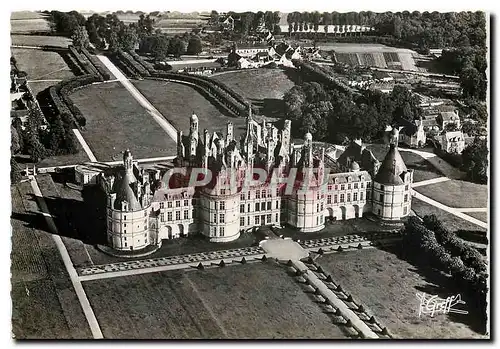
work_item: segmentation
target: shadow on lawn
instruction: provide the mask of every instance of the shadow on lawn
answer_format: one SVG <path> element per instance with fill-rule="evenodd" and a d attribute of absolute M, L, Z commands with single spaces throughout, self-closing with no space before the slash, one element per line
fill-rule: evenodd
<path fill-rule="evenodd" d="M 85 187 L 82 192 L 83 201 L 73 199 L 58 197 L 44 197 L 46 204 L 51 215 L 58 230 L 59 235 L 79 240 L 90 245 L 102 244 L 106 242 L 106 226 L 105 222 L 106 216 L 105 197 L 99 188 Z M 31 213 L 25 214 L 13 213 L 12 218 L 28 223 L 30 227 L 52 233 L 41 213 Z M 30 200 L 36 201 L 35 194 L 30 194 Z"/>
<path fill-rule="evenodd" d="M 442 272 L 433 268 L 420 265 L 413 261 L 404 258 L 400 245 L 394 245 L 390 246 L 382 246 L 378 248 L 384 251 L 394 254 L 400 259 L 406 261 L 412 265 L 408 270 L 417 273 L 423 278 L 426 284 L 415 286 L 415 293 L 422 292 L 430 296 L 438 296 L 441 300 L 451 296 L 461 295 L 461 299 L 465 301 L 465 305 L 456 306 L 457 309 L 466 310 L 470 313 L 466 315 L 462 314 L 450 313 L 446 315 L 451 322 L 462 323 L 466 325 L 475 332 L 480 334 L 484 334 L 486 330 L 486 314 L 482 313 L 480 302 L 477 298 L 473 298 L 457 285 L 455 281 L 449 276 Z M 431 316 L 429 315 L 421 315 L 424 316 Z"/>

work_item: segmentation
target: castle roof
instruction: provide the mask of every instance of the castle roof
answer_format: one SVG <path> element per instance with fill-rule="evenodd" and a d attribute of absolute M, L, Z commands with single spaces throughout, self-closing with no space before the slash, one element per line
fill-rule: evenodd
<path fill-rule="evenodd" d="M 137 199 L 135 194 L 131 186 L 131 184 L 135 182 L 135 178 L 131 178 L 131 174 L 129 172 L 125 172 L 125 173 L 116 184 L 116 199 L 114 205 L 114 209 L 118 210 L 122 210 L 122 202 L 124 201 L 128 203 L 128 211 L 134 211 L 141 210 L 142 207 Z"/>
<path fill-rule="evenodd" d="M 388 185 L 400 185 L 404 184 L 401 178 L 401 174 L 408 171 L 407 170 L 406 166 L 397 148 L 394 144 L 391 144 L 390 149 L 383 161 L 373 181 L 383 184 Z"/>

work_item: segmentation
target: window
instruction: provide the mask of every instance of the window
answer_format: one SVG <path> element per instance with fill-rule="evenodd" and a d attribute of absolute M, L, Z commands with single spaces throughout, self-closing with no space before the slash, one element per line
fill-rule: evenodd
<path fill-rule="evenodd" d="M 251 198 L 251 194 L 250 190 L 247 194 L 247 199 L 250 200 Z"/>
<path fill-rule="evenodd" d="M 317 198 L 319 201 L 320 197 L 320 193 L 318 190 L 317 194 Z"/>
<path fill-rule="evenodd" d="M 278 187 L 276 190 L 276 196 L 279 196 L 280 194 L 280 190 Z"/>
<path fill-rule="evenodd" d="M 223 237 L 224 235 L 224 227 L 220 227 L 220 236 Z"/>
<path fill-rule="evenodd" d="M 324 209 L 324 203 L 321 203 L 321 204 L 320 208 L 322 212 Z"/>
<path fill-rule="evenodd" d="M 364 194 L 362 191 L 360 194 L 360 200 L 363 201 L 364 199 Z"/>
<path fill-rule="evenodd" d="M 147 211 L 144 211 L 144 217 L 148 216 L 147 215 Z"/>
<path fill-rule="evenodd" d="M 128 224 L 124 223 L 124 227 L 128 226 L 126 225 Z"/>
<path fill-rule="evenodd" d="M 124 240 L 125 241 L 127 241 L 127 237 L 125 235 Z"/>
<path fill-rule="evenodd" d="M 338 203 L 338 196 L 336 193 L 334 196 L 334 203 Z"/>
<path fill-rule="evenodd" d="M 220 191 L 221 195 L 225 195 L 226 193 L 226 189 L 221 189 Z"/>
<path fill-rule="evenodd" d="M 250 225 L 251 223 L 251 217 L 249 217 L 251 216 L 247 217 L 247 225 Z"/>
<path fill-rule="evenodd" d="M 258 190 L 257 189 L 255 197 L 256 199 L 260 199 L 260 191 Z"/>
<path fill-rule="evenodd" d="M 180 201 L 176 201 L 176 207 L 180 207 Z"/>
<path fill-rule="evenodd" d="M 319 216 L 317 216 L 316 219 L 316 225 L 319 225 Z"/>
<path fill-rule="evenodd" d="M 354 189 L 358 189 L 358 183 L 354 183 Z"/>
<path fill-rule="evenodd" d="M 127 219 L 126 216 L 125 214 L 123 219 L 126 220 Z"/>
<path fill-rule="evenodd" d="M 181 214 L 180 216 L 180 211 L 176 211 L 176 220 L 180 220 Z"/>
<path fill-rule="evenodd" d="M 332 185 L 328 185 L 327 189 L 329 190 L 327 191 L 331 191 L 332 189 Z"/>
<path fill-rule="evenodd" d="M 263 202 L 261 204 L 261 211 L 265 211 L 266 209 L 266 204 L 267 203 Z"/>
<path fill-rule="evenodd" d="M 172 212 L 168 212 L 167 215 L 167 221 L 172 221 Z"/>
<path fill-rule="evenodd" d="M 225 210 L 225 202 L 223 201 L 222 200 L 219 204 L 219 209 L 221 210 Z"/>
<path fill-rule="evenodd" d="M 160 209 L 164 209 L 164 202 L 161 202 L 160 205 Z"/>
<path fill-rule="evenodd" d="M 405 190 L 408 191 L 409 190 L 409 186 L 408 183 L 405 187 Z"/>
<path fill-rule="evenodd" d="M 347 195 L 347 202 L 350 202 L 351 200 L 351 195 L 349 192 Z"/>
<path fill-rule="evenodd" d="M 352 189 L 351 188 L 351 184 L 348 184 L 348 190 Z"/>
<path fill-rule="evenodd" d="M 340 194 L 340 202 L 343 203 L 344 201 L 344 194 Z"/>
<path fill-rule="evenodd" d="M 243 192 L 240 196 L 240 200 L 243 201 L 245 200 L 245 195 Z"/>
<path fill-rule="evenodd" d="M 358 201 L 358 193 L 356 192 L 354 193 L 353 194 L 353 201 Z"/>
<path fill-rule="evenodd" d="M 408 194 L 405 194 L 404 198 L 404 202 L 408 202 Z"/>
<path fill-rule="evenodd" d="M 184 206 L 188 206 L 189 205 L 189 201 L 188 200 L 184 200 Z"/>
<path fill-rule="evenodd" d="M 172 208 L 172 203 L 170 200 L 168 203 L 167 201 L 167 206 L 168 208 Z"/>
<path fill-rule="evenodd" d="M 341 190 L 345 190 L 345 185 L 342 184 L 341 186 Z"/>
<path fill-rule="evenodd" d="M 260 211 L 260 204 L 259 203 L 255 203 L 255 211 Z"/>
<path fill-rule="evenodd" d="M 279 202 L 280 201 L 276 200 L 276 209 L 280 208 L 279 207 Z"/>
<path fill-rule="evenodd" d="M 220 214 L 219 217 L 219 223 L 225 223 L 225 216 L 224 214 Z"/>
<path fill-rule="evenodd" d="M 361 188 L 364 188 L 364 182 L 361 182 Z"/>
<path fill-rule="evenodd" d="M 255 225 L 259 225 L 260 223 L 260 221 L 259 216 L 256 216 L 255 219 Z"/>
<path fill-rule="evenodd" d="M 164 222 L 165 221 L 164 217 L 164 213 L 162 213 L 160 214 L 161 220 L 161 222 Z M 169 213 L 171 214 L 170 211 Z"/>
<path fill-rule="evenodd" d="M 266 198 L 266 190 L 262 190 L 262 198 Z"/>
<path fill-rule="evenodd" d="M 184 219 L 189 219 L 189 211 L 185 210 L 187 211 L 184 211 Z"/>
<path fill-rule="evenodd" d="M 244 213 L 245 209 L 245 205 L 244 204 L 240 204 L 240 213 Z"/>
<path fill-rule="evenodd" d="M 331 195 L 327 195 L 327 204 L 331 204 L 332 196 Z"/>
<path fill-rule="evenodd" d="M 319 207 L 320 209 L 319 203 L 317 203 L 317 212 L 319 212 Z"/>
<path fill-rule="evenodd" d="M 271 223 L 272 217 L 272 215 L 271 214 L 267 214 L 266 219 L 267 223 Z"/>
<path fill-rule="evenodd" d="M 214 223 L 217 223 L 217 215 L 215 212 L 213 215 L 213 219 Z"/>
<path fill-rule="evenodd" d="M 126 243 L 125 241 L 124 246 L 127 247 L 127 242 Z"/>
<path fill-rule="evenodd" d="M 335 190 L 338 190 L 338 185 L 335 185 Z"/>
<path fill-rule="evenodd" d="M 371 182 L 367 182 L 367 188 L 370 188 L 371 186 Z"/>
<path fill-rule="evenodd" d="M 267 210 L 271 210 L 273 208 L 271 206 L 272 202 L 270 201 L 268 202 L 267 203 Z"/>
<path fill-rule="evenodd" d="M 380 189 L 383 190 L 384 190 L 384 185 L 380 185 Z"/>
<path fill-rule="evenodd" d="M 380 201 L 384 201 L 384 194 L 380 194 Z"/>
<path fill-rule="evenodd" d="M 247 208 L 247 212 L 251 212 L 251 204 L 248 204 Z"/>
<path fill-rule="evenodd" d="M 277 212 L 275 215 L 275 221 L 278 222 L 279 222 L 279 215 Z"/>
<path fill-rule="evenodd" d="M 244 226 L 245 224 L 245 217 L 240 217 L 240 226 Z"/>
<path fill-rule="evenodd" d="M 144 243 L 146 244 L 147 243 L 147 239 L 145 239 Z"/>

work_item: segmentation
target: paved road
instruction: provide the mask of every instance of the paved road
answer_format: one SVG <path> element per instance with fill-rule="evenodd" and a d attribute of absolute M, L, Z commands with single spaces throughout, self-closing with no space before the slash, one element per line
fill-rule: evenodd
<path fill-rule="evenodd" d="M 83 288 L 81 282 L 75 269 L 65 246 L 58 232 L 55 224 L 50 214 L 47 206 L 42 194 L 34 177 L 31 177 L 30 180 L 32 188 L 36 197 L 41 211 L 44 216 L 49 228 L 53 232 L 52 236 L 55 242 L 61 256 L 74 288 L 92 333 L 94 339 L 102 339 L 103 337 L 102 333 L 92 308 Z"/>
<path fill-rule="evenodd" d="M 488 208 L 456 208 L 457 211 L 464 212 L 464 213 L 471 212 L 488 212 Z"/>
<path fill-rule="evenodd" d="M 146 110 L 165 131 L 169 135 L 171 139 L 177 142 L 177 131 L 156 108 L 139 92 L 122 72 L 105 56 L 97 55 L 98 59 L 106 66 L 117 79 Z"/>
<path fill-rule="evenodd" d="M 448 181 L 451 179 L 447 177 L 439 177 L 437 178 L 412 183 L 412 187 L 414 188 L 427 185 L 443 182 Z"/>
<path fill-rule="evenodd" d="M 78 129 L 73 129 L 73 131 L 76 137 L 82 146 L 87 155 L 92 162 L 97 162 L 97 159 L 88 145 Z"/>

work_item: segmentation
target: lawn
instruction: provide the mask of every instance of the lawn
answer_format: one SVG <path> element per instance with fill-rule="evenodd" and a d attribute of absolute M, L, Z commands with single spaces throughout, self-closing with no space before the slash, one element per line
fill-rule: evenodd
<path fill-rule="evenodd" d="M 40 46 L 53 46 L 65 48 L 72 44 L 72 40 L 68 38 L 60 36 L 51 36 L 39 35 L 41 36 L 33 35 L 20 35 L 14 34 L 16 35 L 11 35 L 11 39 L 12 45 Z"/>
<path fill-rule="evenodd" d="M 323 313 L 319 305 L 315 304 L 286 271 L 272 262 L 266 262 L 209 269 L 201 271 L 181 271 L 147 274 L 85 282 L 84 287 L 99 322 L 105 338 L 175 339 L 218 338 L 242 339 L 247 338 L 346 338 L 340 328 L 333 324 L 328 315 Z"/>
<path fill-rule="evenodd" d="M 191 87 L 177 83 L 165 81 L 149 80 L 133 81 L 134 85 L 155 107 L 177 130 L 182 130 L 185 135 L 189 134 L 190 118 L 193 112 L 198 116 L 200 135 L 206 127 L 210 132 L 219 131 L 226 133 L 226 125 L 229 120 L 234 124 L 234 133 L 237 140 L 239 140 L 239 136 L 245 132 L 245 118 L 238 118 L 229 116 L 212 104 L 199 93 Z"/>
<path fill-rule="evenodd" d="M 28 74 L 28 80 L 58 80 L 67 79 L 73 77 L 74 75 L 60 54 L 56 52 L 30 49 L 12 48 L 11 51 L 16 60 L 16 64 L 19 70 L 24 71 Z M 53 86 L 56 82 L 52 82 Z"/>
<path fill-rule="evenodd" d="M 474 224 L 467 221 L 452 214 L 424 202 L 413 197 L 412 200 L 412 209 L 418 216 L 423 217 L 427 215 L 435 214 L 443 223 L 445 227 L 452 231 L 461 230 L 468 230 L 481 231 L 485 232 L 486 229 Z"/>
<path fill-rule="evenodd" d="M 11 221 L 13 230 L 11 259 L 12 287 L 11 291 L 12 305 L 12 325 L 13 333 L 17 339 L 76 339 L 91 338 L 91 333 L 67 272 L 52 237 L 44 231 L 46 227 L 45 220 L 38 212 L 38 207 L 33 197 L 32 190 L 29 182 L 23 182 L 11 188 L 12 202 L 12 217 Z"/>
<path fill-rule="evenodd" d="M 486 223 L 488 222 L 488 213 L 486 212 L 468 212 L 464 213 L 472 217 L 482 221 Z"/>
<path fill-rule="evenodd" d="M 419 155 L 410 152 L 404 151 L 400 151 L 401 156 L 406 165 L 408 169 L 413 169 L 414 182 L 417 182 L 435 178 L 442 177 L 443 175 L 439 170 L 434 167 L 431 163 Z M 371 150 L 374 155 L 378 160 L 382 162 L 386 155 L 388 151 L 387 145 L 383 144 L 371 144 L 367 145 L 367 149 Z"/>
<path fill-rule="evenodd" d="M 437 295 L 442 298 L 457 294 L 461 291 L 444 275 L 432 270 L 424 270 L 416 267 L 398 258 L 398 252 L 396 247 L 392 247 L 393 251 L 387 251 L 376 249 L 369 249 L 324 255 L 318 258 L 316 262 L 332 275 L 333 280 L 338 283 L 348 292 L 352 293 L 354 299 L 362 303 L 375 318 L 383 324 L 395 338 L 416 339 L 432 338 L 436 339 L 453 338 L 484 338 L 472 329 L 477 327 L 476 322 L 480 315 L 475 313 L 472 303 L 462 309 L 469 311 L 469 315 L 435 315 L 433 319 L 428 315 L 419 316 L 419 302 L 416 297 L 416 292 L 424 292 L 429 295 Z"/>
<path fill-rule="evenodd" d="M 213 76 L 213 79 L 222 82 L 244 97 L 249 99 L 252 103 L 260 109 L 260 113 L 268 117 L 284 117 L 284 107 L 283 98 L 284 94 L 294 86 L 294 82 L 287 76 L 283 70 L 279 69 L 272 69 L 262 68 L 256 69 L 234 71 Z"/>
<path fill-rule="evenodd" d="M 488 186 L 459 180 L 451 180 L 447 181 L 423 186 L 414 189 L 418 192 L 432 199 L 450 207 L 469 208 L 480 208 L 487 207 L 488 197 Z"/>
<path fill-rule="evenodd" d="M 119 82 L 112 82 L 93 85 L 83 88 L 73 93 L 70 97 L 81 111 L 86 119 L 86 127 L 81 133 L 99 161 L 112 161 L 121 159 L 123 150 L 129 149 L 135 158 L 146 158 L 172 155 L 176 154 L 176 144 L 146 111 Z"/>
<path fill-rule="evenodd" d="M 21 34 L 33 32 L 39 33 L 44 32 L 50 33 L 51 29 L 49 23 L 45 18 L 37 18 L 15 19 L 11 18 L 10 25 L 11 23 L 11 33 Z"/>

